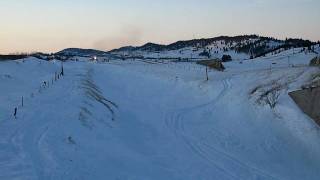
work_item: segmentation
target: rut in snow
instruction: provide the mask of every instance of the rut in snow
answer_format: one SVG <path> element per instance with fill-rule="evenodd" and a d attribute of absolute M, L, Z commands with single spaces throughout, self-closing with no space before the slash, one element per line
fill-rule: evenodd
<path fill-rule="evenodd" d="M 93 122 L 88 120 L 90 116 L 91 117 L 97 120 L 110 126 L 110 124 L 103 119 L 94 116 L 94 114 L 92 111 L 93 108 L 97 108 L 95 104 L 93 103 L 97 102 L 101 106 L 108 111 L 111 116 L 111 120 L 115 122 L 115 110 L 118 109 L 118 105 L 104 97 L 103 93 L 100 89 L 95 83 L 92 76 L 93 76 L 93 69 L 88 69 L 85 75 L 79 75 L 83 78 L 81 78 L 81 83 L 79 87 L 84 90 L 84 94 L 87 99 L 83 101 L 83 105 L 80 108 L 79 119 L 82 123 L 85 126 L 91 128 L 94 126 Z"/>

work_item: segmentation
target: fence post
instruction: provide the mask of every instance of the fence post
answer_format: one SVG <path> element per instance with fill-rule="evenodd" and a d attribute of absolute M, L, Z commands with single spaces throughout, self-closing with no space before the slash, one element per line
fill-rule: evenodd
<path fill-rule="evenodd" d="M 206 80 L 209 81 L 208 72 L 208 67 L 206 67 Z"/>
<path fill-rule="evenodd" d="M 17 112 L 17 107 L 15 107 L 14 112 L 14 116 L 16 120 Z"/>
<path fill-rule="evenodd" d="M 61 65 L 61 75 L 64 76 L 64 72 L 63 63 Z"/>

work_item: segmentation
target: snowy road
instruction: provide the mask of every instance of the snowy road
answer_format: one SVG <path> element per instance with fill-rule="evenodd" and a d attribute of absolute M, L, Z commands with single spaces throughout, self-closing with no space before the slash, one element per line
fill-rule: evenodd
<path fill-rule="evenodd" d="M 257 72 L 242 70 L 247 73 L 229 72 L 222 73 L 210 72 L 210 82 L 201 81 L 203 71 L 188 65 L 146 64 L 142 62 L 98 64 L 82 62 L 69 62 L 64 64 L 66 74 L 63 78 L 34 96 L 25 98 L 25 107 L 20 109 L 17 120 L 13 119 L 9 113 L 3 114 L 4 120 L 0 122 L 0 179 L 95 179 L 128 180 L 170 179 L 174 180 L 217 179 L 317 179 L 320 175 L 320 146 L 319 141 L 315 141 L 320 135 L 311 122 L 305 121 L 306 117 L 295 109 L 289 117 L 278 118 L 267 107 L 258 107 L 249 100 L 248 93 L 256 83 L 267 77 L 266 70 Z M 302 119 L 305 124 L 292 125 L 287 123 L 296 122 Z M 194 74 L 183 74 L 188 70 L 195 68 Z M 52 64 L 47 66 L 57 70 L 60 65 Z M 279 108 L 292 110 L 284 104 L 280 104 Z M 283 77 L 281 69 L 274 76 Z M 297 126 L 305 129 L 293 131 Z M 302 74 L 297 69 L 292 74 Z M 34 88 L 30 84 L 30 91 Z"/>

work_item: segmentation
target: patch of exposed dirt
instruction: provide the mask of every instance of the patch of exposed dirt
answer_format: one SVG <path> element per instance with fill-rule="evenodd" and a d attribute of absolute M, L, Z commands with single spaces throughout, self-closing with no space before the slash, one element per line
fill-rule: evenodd
<path fill-rule="evenodd" d="M 93 121 L 89 121 L 90 117 L 106 124 L 110 127 L 109 123 L 104 120 L 101 120 L 101 118 L 95 118 L 93 113 L 91 109 L 95 108 L 94 107 L 94 102 L 98 102 L 98 104 L 108 111 L 111 115 L 111 120 L 115 122 L 115 111 L 118 107 L 118 105 L 104 97 L 103 93 L 93 80 L 93 70 L 89 68 L 85 75 L 78 75 L 81 79 L 81 83 L 79 87 L 80 88 L 84 90 L 84 94 L 87 99 L 82 103 L 84 104 L 80 107 L 79 118 L 77 118 L 81 121 L 82 125 L 91 129 L 95 126 L 94 125 Z"/>

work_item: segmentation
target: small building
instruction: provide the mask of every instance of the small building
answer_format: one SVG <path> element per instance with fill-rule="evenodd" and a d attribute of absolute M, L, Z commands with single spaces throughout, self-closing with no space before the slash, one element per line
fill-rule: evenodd
<path fill-rule="evenodd" d="M 198 61 L 197 64 L 203 65 L 205 66 L 209 66 L 207 67 L 215 69 L 219 71 L 224 71 L 225 69 L 225 68 L 222 62 L 218 59 L 215 59 L 211 60 L 206 60 Z"/>

